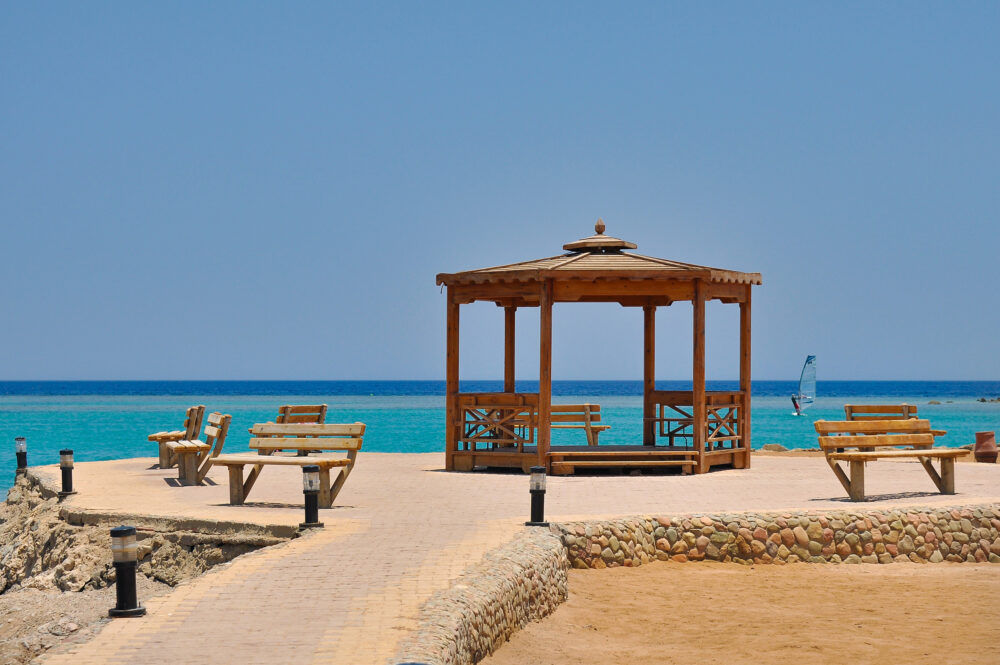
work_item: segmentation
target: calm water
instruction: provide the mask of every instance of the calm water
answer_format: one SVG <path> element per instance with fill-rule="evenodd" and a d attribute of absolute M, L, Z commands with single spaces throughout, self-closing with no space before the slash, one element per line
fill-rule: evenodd
<path fill-rule="evenodd" d="M 14 475 L 14 436 L 27 437 L 30 464 L 56 463 L 59 448 L 73 448 L 77 461 L 156 456 L 156 447 L 145 439 L 149 432 L 180 428 L 187 406 L 204 403 L 209 411 L 218 410 L 234 416 L 226 451 L 246 450 L 248 426 L 274 419 L 278 405 L 289 403 L 329 403 L 328 422 L 365 422 L 368 426 L 363 450 L 386 452 L 442 452 L 444 437 L 444 381 L 318 382 L 0 382 L 0 491 L 10 486 Z M 754 448 L 776 442 L 790 448 L 816 447 L 813 419 L 843 419 L 843 403 L 911 402 L 938 428 L 949 430 L 939 445 L 958 446 L 973 442 L 975 431 L 1000 430 L 1000 403 L 978 403 L 977 398 L 1000 396 L 1000 382 L 819 382 L 820 396 L 805 418 L 793 417 L 789 397 L 796 382 L 754 382 L 752 420 Z M 604 421 L 613 428 L 601 435 L 601 443 L 634 443 L 641 438 L 641 381 L 556 381 L 552 393 L 563 401 L 600 403 Z M 462 391 L 501 391 L 501 382 L 462 382 Z M 554 431 L 553 443 L 584 443 L 581 431 Z M 690 389 L 690 382 L 657 382 L 660 389 Z M 709 390 L 736 389 L 736 382 L 708 382 Z M 517 382 L 519 391 L 537 391 L 536 382 Z"/>

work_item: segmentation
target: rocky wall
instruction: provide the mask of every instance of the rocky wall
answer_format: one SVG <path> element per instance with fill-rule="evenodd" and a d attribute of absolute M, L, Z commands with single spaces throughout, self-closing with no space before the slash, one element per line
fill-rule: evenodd
<path fill-rule="evenodd" d="M 565 549 L 556 535 L 547 528 L 528 528 L 510 543 L 486 554 L 482 562 L 470 569 L 445 591 L 437 594 L 422 606 L 418 617 L 419 627 L 405 641 L 393 662 L 426 665 L 463 665 L 477 662 L 497 649 L 515 632 L 527 623 L 547 616 L 568 597 L 567 582 L 568 562 Z"/>
<path fill-rule="evenodd" d="M 1000 562 L 1000 503 L 979 506 L 804 512 L 720 514 L 624 518 L 619 520 L 563 523 L 556 525 L 573 568 L 602 568 L 614 566 L 636 566 L 656 560 L 682 562 L 702 560 L 748 564 L 781 564 L 797 562 L 882 564 L 908 560 L 916 563 L 961 562 Z"/>
<path fill-rule="evenodd" d="M 117 525 L 119 517 L 92 515 L 70 511 L 60 505 L 55 492 L 29 473 L 19 476 L 0 508 L 0 594 L 10 589 L 27 588 L 42 590 L 79 591 L 106 587 L 115 580 L 111 561 L 109 527 Z M 167 525 L 161 520 L 151 519 L 146 522 L 136 521 L 140 573 L 152 579 L 171 585 L 198 576 L 211 567 L 258 548 L 283 542 L 285 538 L 259 532 L 234 532 L 230 529 L 217 533 L 186 527 L 178 521 Z"/>

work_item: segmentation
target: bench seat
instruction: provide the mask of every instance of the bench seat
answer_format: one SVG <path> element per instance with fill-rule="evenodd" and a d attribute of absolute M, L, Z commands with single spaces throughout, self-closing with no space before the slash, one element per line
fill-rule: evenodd
<path fill-rule="evenodd" d="M 925 449 L 903 450 L 895 449 L 891 450 L 871 451 L 850 451 L 829 453 L 827 458 L 838 460 L 846 460 L 859 459 L 867 461 L 873 461 L 878 459 L 921 458 L 959 458 L 968 455 L 969 451 L 962 449 Z"/>
<path fill-rule="evenodd" d="M 346 466 L 351 462 L 345 458 L 329 458 L 318 456 L 299 456 L 247 454 L 227 454 L 214 459 L 211 464 L 221 466 L 244 466 L 249 464 L 256 465 L 260 464 L 269 465 L 302 466 L 311 464 L 321 466 L 333 467 Z"/>

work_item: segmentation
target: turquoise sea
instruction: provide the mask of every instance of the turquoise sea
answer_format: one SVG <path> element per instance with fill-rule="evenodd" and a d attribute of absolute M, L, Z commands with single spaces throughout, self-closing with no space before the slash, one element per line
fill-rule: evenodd
<path fill-rule="evenodd" d="M 0 491 L 10 487 L 14 476 L 14 436 L 26 436 L 30 466 L 57 462 L 60 448 L 72 448 L 78 461 L 156 456 L 156 447 L 145 439 L 150 432 L 179 428 L 188 405 L 199 404 L 234 416 L 226 451 L 246 450 L 250 425 L 274 419 L 278 405 L 290 403 L 328 403 L 328 422 L 365 422 L 368 426 L 363 450 L 385 452 L 443 452 L 444 430 L 444 381 L 348 381 L 314 382 L 261 381 L 99 382 L 0 382 Z M 819 382 L 818 398 L 805 417 L 793 417 L 789 396 L 797 386 L 796 382 L 762 381 L 753 383 L 752 422 L 753 448 L 776 442 L 793 449 L 817 446 L 812 423 L 815 419 L 843 419 L 843 403 L 912 403 L 937 428 L 949 430 L 938 445 L 959 446 L 973 442 L 975 431 L 1000 430 L 1000 403 L 981 403 L 978 399 L 1000 397 L 1000 382 L 923 381 Z M 601 444 L 634 443 L 641 439 L 641 381 L 555 381 L 552 390 L 558 401 L 600 403 L 604 421 L 613 428 L 601 435 Z M 500 381 L 462 381 L 462 391 L 501 391 Z M 554 432 L 553 443 L 582 443 L 582 433 L 573 430 Z M 658 381 L 658 389 L 690 389 L 690 382 Z M 709 381 L 709 390 L 735 390 L 735 381 Z M 537 390 L 537 382 L 523 381 L 516 386 L 523 391 Z"/>

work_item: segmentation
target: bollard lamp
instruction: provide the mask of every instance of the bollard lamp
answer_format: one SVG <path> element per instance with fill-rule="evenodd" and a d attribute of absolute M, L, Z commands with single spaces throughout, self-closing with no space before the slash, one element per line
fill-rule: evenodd
<path fill-rule="evenodd" d="M 544 519 L 544 499 L 546 491 L 546 468 L 538 465 L 530 468 L 529 492 L 531 496 L 531 520 L 525 523 L 528 526 L 550 526 Z"/>
<path fill-rule="evenodd" d="M 137 554 L 136 529 L 132 526 L 120 526 L 110 530 L 113 562 L 116 573 L 116 607 L 109 610 L 109 616 L 113 618 L 126 617 L 136 617 L 145 615 L 146 609 L 139 604 L 137 599 L 136 582 Z"/>
<path fill-rule="evenodd" d="M 303 475 L 303 486 L 305 510 L 305 521 L 299 525 L 301 529 L 323 527 L 323 523 L 319 522 L 318 517 L 318 498 L 320 490 L 320 469 L 318 465 L 305 465 L 302 467 Z"/>
<path fill-rule="evenodd" d="M 26 441 L 25 437 L 15 437 L 15 450 L 17 463 L 16 470 L 16 474 L 22 474 L 27 467 L 27 462 Z"/>
<path fill-rule="evenodd" d="M 73 489 L 73 477 L 72 479 L 74 465 L 73 454 L 73 450 L 69 449 L 64 449 L 60 451 L 60 467 L 62 479 L 62 490 L 57 494 L 61 497 L 69 496 L 76 493 Z"/>

